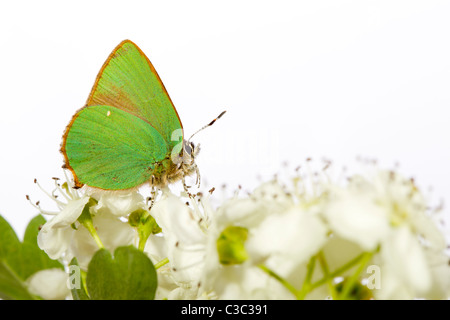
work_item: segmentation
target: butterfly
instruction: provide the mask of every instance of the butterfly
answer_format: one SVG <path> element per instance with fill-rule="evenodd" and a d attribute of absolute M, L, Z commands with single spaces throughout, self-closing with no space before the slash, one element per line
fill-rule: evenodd
<path fill-rule="evenodd" d="M 155 69 L 147 57 L 136 44 L 129 40 L 123 40 L 112 52 L 103 65 L 96 79 L 85 106 L 76 112 L 64 132 L 60 149 L 64 157 L 64 167 L 73 173 L 75 188 L 79 188 L 85 185 L 95 188 L 107 190 L 123 190 L 132 189 L 148 183 L 153 187 L 161 188 L 181 179 L 186 190 L 185 177 L 196 173 L 198 185 L 200 180 L 199 170 L 194 161 L 199 152 L 199 147 L 184 138 L 182 123 L 170 97 Z M 222 112 L 219 116 L 202 129 L 211 125 L 226 112 Z"/>

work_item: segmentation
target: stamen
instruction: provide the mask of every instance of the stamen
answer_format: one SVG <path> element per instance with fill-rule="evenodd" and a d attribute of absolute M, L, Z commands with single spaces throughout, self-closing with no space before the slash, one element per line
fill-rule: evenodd
<path fill-rule="evenodd" d="M 47 211 L 42 209 L 39 205 L 40 201 L 37 201 L 36 204 L 32 202 L 29 196 L 30 195 L 26 195 L 26 198 L 31 205 L 35 208 L 42 214 L 51 215 L 55 215 L 59 214 L 59 212 Z"/>
<path fill-rule="evenodd" d="M 52 195 L 54 199 L 57 203 L 59 205 L 65 205 L 65 203 L 58 200 L 55 194 L 57 191 L 68 201 L 72 200 L 67 194 L 67 192 L 69 192 L 70 195 L 73 196 L 70 192 L 69 190 L 72 188 L 68 187 L 67 190 L 68 190 L 66 193 L 62 188 L 60 184 L 55 181 L 55 188 L 52 193 Z M 79 196 L 78 197 L 79 199 Z"/>
<path fill-rule="evenodd" d="M 80 196 L 78 192 L 74 187 L 73 179 L 69 179 L 68 175 L 66 170 L 64 170 L 65 179 L 66 179 L 68 186 L 67 191 L 72 198 L 80 198 Z M 67 199 L 69 199 L 68 197 Z"/>
<path fill-rule="evenodd" d="M 205 218 L 205 216 L 203 212 L 201 211 L 198 205 L 197 201 L 192 201 L 192 204 L 194 208 L 193 212 L 194 211 L 197 215 L 199 219 L 201 219 Z"/>
<path fill-rule="evenodd" d="M 181 267 L 177 266 L 177 268 L 173 267 L 172 270 L 175 272 L 179 271 L 183 271 L 191 268 L 196 266 L 202 262 L 204 261 L 204 257 L 200 256 L 199 255 L 198 259 L 194 260 L 190 263 Z"/>
<path fill-rule="evenodd" d="M 197 188 L 200 188 L 201 179 L 200 176 L 200 172 L 196 164 L 194 163 L 195 170 L 196 174 L 196 182 Z"/>
<path fill-rule="evenodd" d="M 238 187 L 235 191 L 233 197 L 236 198 L 238 197 L 239 193 L 242 188 L 241 184 L 240 186 L 239 184 Z"/>
<path fill-rule="evenodd" d="M 47 196 L 58 204 L 65 204 L 59 201 L 60 200 L 55 199 L 54 195 L 49 193 L 38 183 L 37 179 L 34 179 L 34 183 L 40 188 L 43 193 L 47 195 Z"/>

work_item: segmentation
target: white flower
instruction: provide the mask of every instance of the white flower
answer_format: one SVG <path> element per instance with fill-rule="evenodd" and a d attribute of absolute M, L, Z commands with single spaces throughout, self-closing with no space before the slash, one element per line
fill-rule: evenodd
<path fill-rule="evenodd" d="M 389 235 L 393 228 L 406 225 L 413 234 L 420 234 L 435 246 L 442 248 L 446 245 L 442 236 L 426 213 L 426 205 L 425 200 L 412 181 L 403 178 L 394 172 L 380 171 L 370 180 L 357 176 L 352 177 L 347 187 L 334 187 L 331 191 L 330 199 L 327 207 L 324 212 L 324 216 L 330 225 L 331 229 L 341 236 L 356 242 L 363 248 L 367 250 L 373 250 Z"/>
<path fill-rule="evenodd" d="M 169 189 L 164 189 L 162 198 L 156 202 L 150 212 L 162 230 L 162 237 L 155 235 L 150 236 L 147 242 L 145 250 L 155 263 L 168 257 L 169 263 L 158 270 L 158 278 L 163 285 L 158 286 L 157 298 L 180 299 L 178 298 L 189 299 L 197 297 L 198 285 L 200 279 L 204 261 L 206 236 L 202 227 L 208 219 L 204 212 L 197 210 L 193 210 L 189 207 L 177 197 L 171 193 Z"/>
<path fill-rule="evenodd" d="M 277 271 L 278 274 L 286 277 L 298 266 L 304 262 L 309 260 L 313 255 L 317 253 L 327 240 L 327 229 L 318 216 L 305 211 L 298 207 L 294 207 L 282 213 L 269 215 L 252 233 L 246 245 L 252 259 L 259 260 L 258 257 L 262 260 L 267 260 L 265 263 L 267 267 Z"/>
<path fill-rule="evenodd" d="M 284 184 L 279 178 L 263 183 L 248 195 L 242 196 L 237 192 L 216 209 L 211 204 L 210 194 L 187 197 L 184 193 L 177 197 L 167 188 L 163 189 L 160 197 L 148 213 L 142 196 L 136 192 L 89 192 L 90 197 L 81 191 L 58 185 L 56 189 L 67 201 L 61 201 L 50 195 L 57 203 L 59 210 L 42 228 L 38 236 L 38 244 L 53 258 L 63 257 L 66 263 L 74 256 L 85 270 L 94 253 L 103 246 L 112 252 L 119 246 L 133 244 L 146 253 L 157 268 L 158 284 L 155 299 L 361 299 L 374 298 L 379 299 L 448 298 L 450 294 L 450 269 L 445 238 L 434 222 L 425 199 L 412 180 L 406 179 L 396 172 L 377 170 L 372 176 L 352 175 L 346 185 L 328 176 L 329 161 L 321 172 L 312 172 L 308 161 L 306 177 L 300 170 Z M 35 279 L 30 277 L 30 287 L 37 293 L 42 277 L 37 274 Z M 369 266 L 376 266 L 377 278 L 370 278 Z M 86 206 L 89 206 L 89 224 L 84 223 Z M 368 285 L 379 280 L 381 285 L 374 288 Z M 51 297 L 45 289 L 39 296 Z M 63 297 L 55 286 L 55 296 Z M 52 214 L 43 210 L 36 204 L 37 208 L 44 214 Z"/>
<path fill-rule="evenodd" d="M 381 289 L 373 291 L 376 299 L 410 299 L 419 298 L 442 299 L 449 297 L 450 279 L 450 272 L 449 259 L 444 252 L 431 247 L 426 246 L 407 226 L 402 226 L 391 232 L 381 245 L 381 249 L 380 256 L 375 259 L 375 263 L 379 263 L 381 272 Z"/>
<path fill-rule="evenodd" d="M 56 187 L 50 196 L 56 203 L 60 210 L 59 212 L 52 212 L 46 211 L 35 205 L 43 214 L 51 214 L 55 216 L 42 226 L 37 238 L 39 247 L 47 253 L 50 258 L 58 259 L 64 256 L 68 260 L 76 256 L 81 267 L 85 269 L 91 257 L 99 247 L 90 233 L 78 220 L 89 201 L 93 202 L 89 209 L 90 213 L 96 213 L 92 218 L 95 231 L 101 240 L 104 247 L 112 251 L 119 246 L 133 244 L 135 237 L 135 231 L 131 226 L 119 219 L 120 212 L 127 211 L 143 207 L 144 203 L 142 197 L 135 192 L 124 194 L 117 198 L 109 196 L 103 196 L 99 193 L 95 194 L 101 200 L 96 206 L 93 199 L 79 190 L 74 189 L 66 176 L 68 182 L 61 185 L 55 179 Z M 56 195 L 62 196 L 66 201 L 59 200 Z"/>
<path fill-rule="evenodd" d="M 88 196 L 80 199 L 70 201 L 64 209 L 55 217 L 45 223 L 38 235 L 38 246 L 47 253 L 50 258 L 55 259 L 59 259 L 68 248 L 72 240 L 73 234 L 76 231 L 70 226 L 77 220 L 86 204 L 87 204 L 89 200 Z"/>
<path fill-rule="evenodd" d="M 214 293 L 222 300 L 259 300 L 278 299 L 282 300 L 293 299 L 294 297 L 285 287 L 272 277 L 268 275 L 258 267 L 247 262 L 242 265 L 236 266 L 228 266 L 220 268 L 216 272 L 213 285 Z"/>
<path fill-rule="evenodd" d="M 70 201 L 62 211 L 56 216 L 44 224 L 38 235 L 38 246 L 47 253 L 50 258 L 55 259 L 60 258 L 67 249 L 72 240 L 73 234 L 76 231 L 70 226 L 77 221 L 89 199 L 88 197 L 83 197 L 83 198 Z"/>
<path fill-rule="evenodd" d="M 213 291 L 221 299 L 291 299 L 295 297 L 279 282 L 260 268 L 260 263 L 284 277 L 288 277 L 291 273 L 310 259 L 323 245 L 327 238 L 327 229 L 319 217 L 312 211 L 312 205 L 307 209 L 299 204 L 295 204 L 292 194 L 283 188 L 277 180 L 261 184 L 248 198 L 241 199 L 237 198 L 231 199 L 219 208 L 212 220 L 212 224 L 208 231 L 207 253 L 205 259 L 205 269 L 202 284 L 203 290 L 207 292 Z M 219 239 L 223 239 L 224 247 L 220 246 Z M 243 243 L 242 247 L 239 242 Z"/>
<path fill-rule="evenodd" d="M 67 183 L 62 186 L 55 179 L 55 189 L 51 195 L 44 191 L 53 200 L 54 200 L 60 210 L 59 212 L 51 212 L 42 210 L 39 206 L 33 205 L 37 208 L 44 214 L 54 215 L 55 216 L 45 223 L 39 232 L 37 241 L 40 248 L 46 252 L 50 258 L 57 259 L 61 257 L 67 249 L 72 240 L 74 230 L 71 225 L 76 222 L 89 200 L 89 197 L 81 194 Z M 66 201 L 66 202 L 59 200 L 58 196 L 63 197 Z"/>
<path fill-rule="evenodd" d="M 426 256 L 426 260 L 430 268 L 432 280 L 431 288 L 429 289 L 423 297 L 429 299 L 450 299 L 450 260 L 449 256 L 436 251 L 429 249 L 425 251 Z"/>
<path fill-rule="evenodd" d="M 27 280 L 28 288 L 29 292 L 42 298 L 46 300 L 62 300 L 69 296 L 70 291 L 66 284 L 67 278 L 68 280 L 68 275 L 65 271 L 58 268 L 51 269 L 45 269 L 37 272 L 30 276 Z"/>
<path fill-rule="evenodd" d="M 145 209 L 144 200 L 141 194 L 136 191 L 131 191 L 121 192 L 117 191 L 113 192 L 104 192 L 95 190 L 95 192 L 91 193 L 91 196 L 98 200 L 98 204 L 92 208 L 94 213 L 99 213 L 106 212 L 112 214 L 116 216 L 126 216 L 132 212 L 138 209 Z"/>
<path fill-rule="evenodd" d="M 374 193 L 370 186 L 365 181 L 361 182 L 358 181 L 358 185 L 355 181 L 349 188 L 340 188 L 336 187 L 332 190 L 329 203 L 323 213 L 332 230 L 338 235 L 342 237 L 358 243 L 364 249 L 369 251 L 375 249 L 380 242 L 389 233 L 390 224 L 386 208 L 379 205 L 376 200 Z"/>
<path fill-rule="evenodd" d="M 417 188 L 412 180 L 404 178 L 396 172 L 388 171 L 379 171 L 369 179 L 359 176 L 352 176 L 347 187 L 335 187 L 331 189 L 329 201 L 323 214 L 333 232 L 338 236 L 357 244 L 362 250 L 374 252 L 379 247 L 380 253 L 375 255 L 372 262 L 378 265 L 381 271 L 381 289 L 373 291 L 376 297 L 382 299 L 408 299 L 422 297 L 431 291 L 434 282 L 432 270 L 427 258 L 427 251 L 433 252 L 438 256 L 444 254 L 445 244 L 445 239 L 427 213 L 425 199 Z"/>
<path fill-rule="evenodd" d="M 101 241 L 105 248 L 111 252 L 114 252 L 117 247 L 131 245 L 135 243 L 136 236 L 136 232 L 128 223 L 121 221 L 118 217 L 107 212 L 102 213 L 92 217 L 93 224 Z M 69 261 L 75 256 L 81 269 L 86 270 L 92 257 L 99 248 L 98 246 L 89 232 L 83 225 L 78 225 L 76 230 L 73 232 L 70 244 L 67 249 L 65 260 Z"/>
<path fill-rule="evenodd" d="M 381 285 L 379 290 L 374 290 L 374 293 L 378 299 L 411 299 L 422 296 L 431 288 L 431 273 L 424 253 L 420 244 L 406 226 L 400 227 L 396 232 L 391 232 L 382 245 L 380 255 Z"/>

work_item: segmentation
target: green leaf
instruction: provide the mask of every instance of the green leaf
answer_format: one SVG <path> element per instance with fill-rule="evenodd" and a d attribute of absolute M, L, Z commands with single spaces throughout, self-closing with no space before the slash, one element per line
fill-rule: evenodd
<path fill-rule="evenodd" d="M 156 271 L 150 259 L 142 252 L 132 246 L 117 248 L 114 253 L 114 257 L 105 249 L 101 249 L 96 252 L 89 264 L 86 282 L 88 291 L 91 298 L 97 300 L 150 300 L 154 299 L 157 283 L 157 278 Z"/>
<path fill-rule="evenodd" d="M 37 244 L 37 237 L 39 230 L 39 226 L 46 222 L 42 216 L 38 216 L 32 219 L 28 225 L 25 234 L 23 243 L 21 243 L 13 229 L 5 219 L 0 216 L 0 297 L 4 299 L 34 299 L 38 298 L 28 293 L 26 282 L 27 278 L 38 271 L 45 269 L 54 268 L 64 269 L 63 265 L 58 261 L 50 259 L 43 250 L 40 249 Z"/>
<path fill-rule="evenodd" d="M 6 300 L 29 300 L 37 298 L 29 293 L 24 282 L 20 279 L 18 277 L 14 272 L 4 261 L 0 260 L 0 298 Z"/>
<path fill-rule="evenodd" d="M 54 268 L 58 268 L 64 270 L 63 265 L 59 261 L 53 260 L 48 257 L 45 252 L 35 245 L 25 242 L 21 244 L 17 253 L 8 257 L 7 262 L 10 266 L 17 274 L 21 279 L 26 280 L 30 276 L 40 270 Z"/>
<path fill-rule="evenodd" d="M 13 229 L 5 219 L 0 215 L 0 298 L 5 299 L 33 299 L 33 296 L 27 291 L 26 286 L 22 279 L 17 274 L 14 269 L 10 265 L 11 260 L 13 260 L 21 254 L 21 244 L 16 234 Z"/>
<path fill-rule="evenodd" d="M 14 254 L 19 250 L 20 245 L 20 241 L 12 227 L 9 224 L 1 215 L 0 218 L 0 259 L 6 259 L 9 255 Z"/>
<path fill-rule="evenodd" d="M 80 268 L 78 264 L 77 258 L 73 258 L 70 263 L 69 266 L 69 282 L 72 286 L 71 290 L 72 296 L 74 300 L 90 300 L 89 296 L 87 295 L 84 283 L 84 279 L 83 275 L 84 273 Z"/>
<path fill-rule="evenodd" d="M 41 226 L 46 222 L 45 218 L 40 215 L 38 215 L 29 222 L 24 235 L 24 240 L 20 247 L 17 255 L 10 256 L 8 260 L 22 279 L 26 279 L 36 272 L 44 269 L 57 268 L 64 270 L 63 266 L 58 260 L 53 260 L 42 250 L 38 246 L 37 241 L 37 237 Z"/>
<path fill-rule="evenodd" d="M 24 242 L 26 242 L 34 244 L 37 246 L 37 237 L 40 230 L 40 227 L 45 224 L 46 220 L 42 215 L 38 215 L 32 219 L 29 223 L 26 229 L 24 236 Z"/>

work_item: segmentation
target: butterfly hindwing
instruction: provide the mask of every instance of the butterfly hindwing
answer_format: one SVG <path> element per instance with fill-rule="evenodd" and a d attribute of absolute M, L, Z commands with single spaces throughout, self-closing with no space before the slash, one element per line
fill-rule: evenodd
<path fill-rule="evenodd" d="M 121 190 L 135 187 L 142 184 L 150 179 L 155 165 L 167 156 L 169 149 L 162 135 L 153 127 L 143 120 L 130 113 L 118 108 L 102 105 L 89 106 L 82 109 L 74 116 L 64 136 L 62 149 L 66 162 L 66 166 L 74 172 L 77 185 L 87 184 L 92 187 L 110 190 Z"/>

